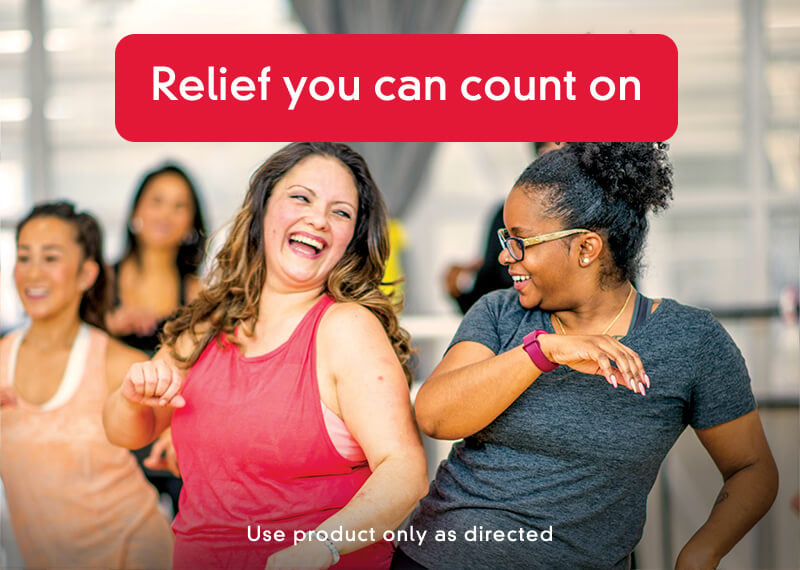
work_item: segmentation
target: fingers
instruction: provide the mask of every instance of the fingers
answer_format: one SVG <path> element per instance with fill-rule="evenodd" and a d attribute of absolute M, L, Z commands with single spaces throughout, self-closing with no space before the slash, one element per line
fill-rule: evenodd
<path fill-rule="evenodd" d="M 153 444 L 150 454 L 143 462 L 150 469 L 171 471 L 175 476 L 180 476 L 177 459 L 169 430 L 166 430 Z"/>
<path fill-rule="evenodd" d="M 146 336 L 152 334 L 156 331 L 158 324 L 158 319 L 148 311 L 143 309 L 133 309 L 128 313 L 129 326 L 134 332 L 140 336 Z"/>
<path fill-rule="evenodd" d="M 156 360 L 147 362 L 134 364 L 128 372 L 123 382 L 123 395 L 130 400 L 140 404 L 154 407 L 170 405 L 174 407 L 181 407 L 185 406 L 185 401 L 179 393 L 183 382 L 183 374 L 174 367 L 161 360 Z"/>
<path fill-rule="evenodd" d="M 180 471 L 174 457 L 167 454 L 163 454 L 160 456 L 155 458 L 150 456 L 143 460 L 143 464 L 148 468 L 152 470 L 163 471 L 168 471 L 177 477 L 180 477 Z"/>
<path fill-rule="evenodd" d="M 0 388 L 0 407 L 12 406 L 16 404 L 16 394 L 13 388 L 8 387 Z"/>
<path fill-rule="evenodd" d="M 185 401 L 179 393 L 183 382 L 183 376 L 181 372 L 174 367 L 169 367 L 170 376 L 171 380 L 169 384 L 161 394 L 159 404 L 163 406 L 169 405 L 179 408 L 185 406 Z"/>
<path fill-rule="evenodd" d="M 627 387 L 633 391 L 646 396 L 646 387 L 649 382 L 646 376 L 642 362 L 637 353 L 628 347 L 620 343 L 615 339 L 609 337 L 608 340 L 611 346 L 607 349 L 621 375 L 620 381 Z"/>
<path fill-rule="evenodd" d="M 616 388 L 618 387 L 618 378 L 615 370 L 612 366 L 609 358 L 601 351 L 596 358 L 596 362 L 598 366 L 598 373 L 604 376 L 609 384 Z"/>
<path fill-rule="evenodd" d="M 644 369 L 644 365 L 636 352 L 611 336 L 603 335 L 582 336 L 576 335 L 551 335 L 539 336 L 541 349 L 548 360 L 569 366 L 579 372 L 602 375 L 614 388 L 623 386 L 641 395 L 646 395 L 646 389 L 650 387 L 650 381 Z"/>
<path fill-rule="evenodd" d="M 646 376 L 642 362 L 637 353 L 617 340 L 606 336 L 604 348 L 608 357 L 613 361 L 620 375 L 616 380 L 631 390 L 642 395 L 646 395 L 646 386 L 649 380 L 645 381 Z"/>
<path fill-rule="evenodd" d="M 167 463 L 166 458 L 163 451 L 156 455 L 152 452 L 148 457 L 143 460 L 143 464 L 150 469 L 155 470 L 167 470 Z"/>
<path fill-rule="evenodd" d="M 127 307 L 119 307 L 111 313 L 107 319 L 108 326 L 116 334 L 135 334 L 139 336 L 145 336 L 153 334 L 156 330 L 158 325 L 158 319 L 148 311 L 142 309 L 138 309 Z"/>
<path fill-rule="evenodd" d="M 150 453 L 148 457 L 145 461 L 150 460 L 160 460 L 164 458 L 169 447 L 171 443 L 171 437 L 163 437 L 163 433 L 152 445 Z"/>

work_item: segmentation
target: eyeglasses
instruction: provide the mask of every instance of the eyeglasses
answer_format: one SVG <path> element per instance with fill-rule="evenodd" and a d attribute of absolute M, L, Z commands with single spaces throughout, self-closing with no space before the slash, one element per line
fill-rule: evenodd
<path fill-rule="evenodd" d="M 498 237 L 502 246 L 515 261 L 523 261 L 526 248 L 535 245 L 580 233 L 586 233 L 590 231 L 586 229 L 568 229 L 527 238 L 512 237 L 507 229 L 503 228 L 498 230 Z"/>

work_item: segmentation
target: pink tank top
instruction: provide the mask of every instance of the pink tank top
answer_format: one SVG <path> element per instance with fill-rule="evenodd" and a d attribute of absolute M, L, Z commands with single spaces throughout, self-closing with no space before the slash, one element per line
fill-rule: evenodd
<path fill-rule="evenodd" d="M 183 391 L 187 406 L 175 410 L 172 421 L 172 435 L 184 479 L 179 512 L 172 526 L 176 536 L 174 563 L 175 569 L 228 568 L 263 568 L 269 555 L 293 544 L 294 530 L 310 531 L 345 506 L 371 474 L 367 462 L 343 458 L 332 442 L 324 422 L 316 371 L 316 334 L 320 320 L 334 300 L 324 295 L 306 314 L 286 342 L 267 354 L 247 358 L 229 342 L 211 342 L 187 375 Z M 390 542 L 381 541 L 342 557 L 336 568 L 388 568 L 394 548 Z M 272 537 L 277 530 L 285 532 L 285 540 L 265 540 L 266 530 Z"/>

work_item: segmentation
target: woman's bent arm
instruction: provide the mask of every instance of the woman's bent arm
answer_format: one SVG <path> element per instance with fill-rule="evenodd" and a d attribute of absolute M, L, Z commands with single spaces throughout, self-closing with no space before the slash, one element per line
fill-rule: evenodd
<path fill-rule="evenodd" d="M 497 356 L 489 348 L 477 342 L 463 341 L 453 346 L 418 392 L 415 402 L 417 420 L 423 432 L 437 439 L 462 439 L 484 428 L 510 406 L 541 374 L 521 345 Z M 641 361 L 636 353 L 609 336 L 548 335 L 538 337 L 542 352 L 549 361 L 565 365 L 580 372 L 604 376 L 608 382 L 616 386 L 620 384 L 638 392 L 641 381 L 649 385 Z"/>
<path fill-rule="evenodd" d="M 701 442 L 708 451 L 723 476 L 724 483 L 705 524 L 700 528 L 683 548 L 676 562 L 677 569 L 715 568 L 719 562 L 770 508 L 776 496 L 778 485 L 778 472 L 763 431 L 758 412 L 754 410 L 744 416 L 723 424 L 696 432 Z"/>
<path fill-rule="evenodd" d="M 183 381 L 183 373 L 174 366 L 167 350 L 163 348 L 149 361 L 133 364 L 124 375 L 121 385 L 109 395 L 104 406 L 103 419 L 106 435 L 111 443 L 130 449 L 138 449 L 150 443 L 169 425 L 174 407 L 182 405 L 183 401 L 178 392 Z"/>
<path fill-rule="evenodd" d="M 521 346 L 497 356 L 487 347 L 476 342 L 466 341 L 454 345 L 419 390 L 415 400 L 415 411 L 420 427 L 425 434 L 438 439 L 460 439 L 483 429 L 518 398 L 541 374 Z"/>
<path fill-rule="evenodd" d="M 427 490 L 428 481 L 425 455 L 412 413 L 408 389 L 402 369 L 383 329 L 376 317 L 363 307 L 350 303 L 332 306 L 321 323 L 317 343 L 319 359 L 326 362 L 335 377 L 337 404 L 329 407 L 338 408 L 348 429 L 364 451 L 372 473 L 361 488 L 345 507 L 319 525 L 316 530 L 329 532 L 341 528 L 359 533 L 367 540 L 335 543 L 337 550 L 343 555 L 382 539 L 384 531 L 396 529 Z M 325 545 L 316 540 L 310 540 L 279 552 L 270 557 L 268 567 L 324 567 L 332 561 Z"/>

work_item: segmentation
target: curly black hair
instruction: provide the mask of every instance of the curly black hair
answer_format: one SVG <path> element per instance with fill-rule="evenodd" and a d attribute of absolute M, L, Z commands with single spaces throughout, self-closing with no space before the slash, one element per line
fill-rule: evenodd
<path fill-rule="evenodd" d="M 640 272 L 642 253 L 648 228 L 647 214 L 665 209 L 672 197 L 672 167 L 667 154 L 668 145 L 661 143 L 631 142 L 590 142 L 586 143 L 571 143 L 560 149 L 549 152 L 530 164 L 514 184 L 543 201 L 545 216 L 563 221 L 564 228 L 586 228 L 603 236 L 612 255 L 614 267 L 607 267 L 604 273 L 609 279 L 634 281 Z"/>

